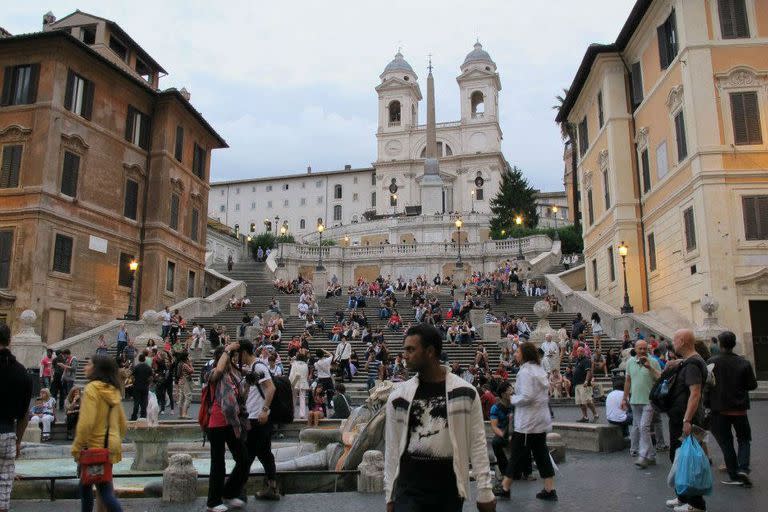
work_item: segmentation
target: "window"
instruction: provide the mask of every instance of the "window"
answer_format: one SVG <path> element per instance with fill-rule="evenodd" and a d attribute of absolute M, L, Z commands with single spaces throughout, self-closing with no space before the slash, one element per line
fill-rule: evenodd
<path fill-rule="evenodd" d="M 13 231 L 9 230 L 0 231 L 0 289 L 7 288 L 9 287 L 11 266 L 11 258 L 13 238 Z"/>
<path fill-rule="evenodd" d="M 471 99 L 471 114 L 472 118 L 482 118 L 484 115 L 484 97 L 483 93 L 479 91 L 476 91 L 471 94 L 470 101 Z"/>
<path fill-rule="evenodd" d="M 647 236 L 647 246 L 649 263 L 649 267 L 650 271 L 655 271 L 657 268 L 656 250 L 655 243 L 655 235 L 652 233 Z"/>
<path fill-rule="evenodd" d="M 682 110 L 676 114 L 674 118 L 677 147 L 678 164 L 687 157 L 687 148 L 685 124 Z"/>
<path fill-rule="evenodd" d="M 316 183 L 315 181 L 316 188 L 321 188 L 322 186 L 322 180 L 316 180 Z"/>
<path fill-rule="evenodd" d="M 604 170 L 602 173 L 603 180 L 604 198 L 605 208 L 606 210 L 610 209 L 611 205 L 609 178 L 608 171 Z"/>
<path fill-rule="evenodd" d="M 604 124 L 603 98 L 602 91 L 599 91 L 597 97 L 598 114 L 599 128 L 602 128 Z"/>
<path fill-rule="evenodd" d="M 176 130 L 175 149 L 174 153 L 176 161 L 182 162 L 183 160 L 184 133 L 184 130 L 182 126 L 177 126 Z"/>
<path fill-rule="evenodd" d="M 151 84 L 154 76 L 153 69 L 138 58 L 136 60 L 135 67 L 136 73 L 143 79 L 147 82 Z"/>
<path fill-rule="evenodd" d="M 126 140 L 146 150 L 149 148 L 149 139 L 150 120 L 149 116 L 141 112 L 129 104 L 126 122 L 125 139 Z"/>
<path fill-rule="evenodd" d="M 651 186 L 650 169 L 649 164 L 648 149 L 644 148 L 641 153 L 641 166 L 640 164 L 642 174 L 643 188 L 644 193 L 650 192 Z"/>
<path fill-rule="evenodd" d="M 579 148 L 580 156 L 584 156 L 589 146 L 587 118 L 586 119 L 586 115 L 583 120 L 578 124 L 578 130 Z"/>
<path fill-rule="evenodd" d="M 20 167 L 23 145 L 8 145 L 3 147 L 2 160 L 2 164 L 0 168 L 0 188 L 15 188 L 19 186 Z"/>
<path fill-rule="evenodd" d="M 289 207 L 289 200 L 287 199 L 285 199 L 283 203 L 284 208 L 285 207 Z"/>
<path fill-rule="evenodd" d="M 475 191 L 475 199 L 479 201 L 483 201 L 484 199 L 484 189 L 482 188 L 476 188 Z"/>
<path fill-rule="evenodd" d="M 137 220 L 137 213 L 138 199 L 139 185 L 137 181 L 130 179 L 126 180 L 124 207 L 124 217 L 134 220 Z"/>
<path fill-rule="evenodd" d="M 175 263 L 170 261 L 167 262 L 166 277 L 166 291 L 170 292 L 174 292 L 175 276 Z"/>
<path fill-rule="evenodd" d="M 323 204 L 323 196 L 318 196 L 317 199 L 317 204 Z"/>
<path fill-rule="evenodd" d="M 130 269 L 130 264 L 133 260 L 135 256 L 125 253 L 121 252 L 119 257 L 118 280 L 118 285 L 125 287 L 131 287 L 132 285 L 133 272 Z"/>
<path fill-rule="evenodd" d="M 592 267 L 593 287 L 593 291 L 597 291 L 599 283 L 598 279 L 597 266 L 597 260 L 593 259 L 591 263 L 592 263 Z"/>
<path fill-rule="evenodd" d="M 299 228 L 301 229 L 305 229 L 306 227 L 306 223 L 305 219 L 300 219 Z"/>
<path fill-rule="evenodd" d="M 225 205 L 221 204 L 223 205 L 220 205 L 219 210 L 221 212 L 225 212 Z"/>
<path fill-rule="evenodd" d="M 234 206 L 234 210 L 236 211 L 240 211 L 240 204 L 238 203 L 237 202 Z"/>
<path fill-rule="evenodd" d="M 642 103 L 644 97 L 642 71 L 641 64 L 639 61 L 632 64 L 631 69 L 630 78 L 633 110 Z"/>
<path fill-rule="evenodd" d="M 80 27 L 80 40 L 87 45 L 91 45 L 95 44 L 96 32 L 96 27 Z"/>
<path fill-rule="evenodd" d="M 301 206 L 305 206 L 306 204 L 306 198 L 301 198 L 300 200 L 300 204 Z"/>
<path fill-rule="evenodd" d="M 196 275 L 194 271 L 188 271 L 187 292 L 187 297 L 195 297 L 196 279 Z"/>
<path fill-rule="evenodd" d="M 743 197 L 742 200 L 746 240 L 768 240 L 768 195 L 764 196 L 751 196 Z"/>
<path fill-rule="evenodd" d="M 268 208 L 272 208 L 273 207 L 273 203 L 270 199 L 267 203 Z"/>
<path fill-rule="evenodd" d="M 376 184 L 376 175 L 374 172 L 371 176 L 371 186 L 375 186 Z"/>
<path fill-rule="evenodd" d="M 342 187 L 340 184 L 336 184 L 335 186 L 334 184 L 334 199 L 342 199 Z"/>
<path fill-rule="evenodd" d="M 169 224 L 170 228 L 174 230 L 178 230 L 179 212 L 179 207 L 180 199 L 178 194 L 171 194 L 170 211 L 170 215 Z M 237 206 L 235 209 L 238 210 Z"/>
<path fill-rule="evenodd" d="M 354 177 L 353 178 L 353 183 L 356 184 L 358 183 L 358 177 L 356 176 Z"/>
<path fill-rule="evenodd" d="M 746 10 L 745 0 L 718 0 L 718 9 L 720 22 L 720 26 L 723 39 L 746 38 L 750 37 L 749 29 Z"/>
<path fill-rule="evenodd" d="M 250 187 L 252 188 L 252 192 L 255 193 L 256 191 L 256 186 L 254 186 Z"/>
<path fill-rule="evenodd" d="M 64 108 L 86 119 L 91 120 L 94 94 L 94 83 L 69 70 L 67 80 L 64 103 Z"/>
<path fill-rule="evenodd" d="M 667 144 L 665 140 L 657 146 L 656 153 L 657 177 L 660 181 L 668 172 L 668 167 Z"/>
<path fill-rule="evenodd" d="M 686 251 L 690 252 L 696 249 L 696 242 L 695 223 L 693 207 L 690 207 L 683 211 L 684 228 Z"/>
<path fill-rule="evenodd" d="M 73 244 L 73 240 L 71 237 L 60 234 L 56 234 L 54 248 L 53 271 L 66 274 L 70 274 L 71 270 L 71 261 Z"/>
<path fill-rule="evenodd" d="M 588 211 L 588 223 L 590 226 L 594 223 L 593 200 L 592 189 L 589 189 L 587 193 Z"/>
<path fill-rule="evenodd" d="M 342 206 L 340 205 L 335 205 L 333 211 L 333 220 L 336 221 L 341 221 L 342 219 Z"/>
<path fill-rule="evenodd" d="M 301 183 L 301 188 L 304 189 L 306 188 L 306 183 L 304 182 Z"/>
<path fill-rule="evenodd" d="M 287 183 L 282 185 L 282 190 L 285 191 L 289 190 L 289 183 L 288 185 Z"/>
<path fill-rule="evenodd" d="M 730 93 L 730 98 L 733 128 L 734 132 L 734 141 L 736 145 L 758 145 L 762 144 L 762 139 L 760 117 L 758 102 L 757 92 L 753 91 L 746 92 Z"/>
<path fill-rule="evenodd" d="M 240 193 L 240 189 L 241 188 L 237 187 L 235 189 L 235 195 L 239 195 Z"/>
<path fill-rule="evenodd" d="M 29 104 L 35 103 L 37 93 L 39 74 L 39 64 L 26 64 L 28 65 L 9 66 L 5 67 L 2 93 L 2 97 L 0 103 L 3 106 Z"/>
<path fill-rule="evenodd" d="M 663 24 L 657 27 L 657 32 L 660 62 L 660 66 L 662 70 L 666 69 L 674 59 L 678 52 L 678 39 L 676 25 L 675 12 L 674 8 Z"/>
<path fill-rule="evenodd" d="M 266 185 L 266 192 L 271 192 L 273 188 L 273 186 L 271 185 Z"/>
<path fill-rule="evenodd" d="M 395 100 L 390 103 L 388 107 L 388 126 L 399 126 L 401 119 L 401 106 L 400 102 Z"/>
<path fill-rule="evenodd" d="M 353 193 L 353 201 L 355 201 L 355 202 L 359 200 L 359 194 L 357 193 Z"/>
<path fill-rule="evenodd" d="M 221 193 L 220 194 L 222 197 L 225 196 L 225 190 L 223 189 L 221 189 Z"/>
<path fill-rule="evenodd" d="M 61 183 L 60 190 L 62 194 L 72 197 L 76 196 L 80 159 L 79 155 L 66 151 L 64 155 Z"/>
<path fill-rule="evenodd" d="M 125 45 L 123 44 L 113 36 L 110 36 L 109 41 L 109 45 L 110 49 L 116 53 L 123 61 L 127 62 L 128 58 L 128 51 Z"/>
<path fill-rule="evenodd" d="M 374 191 L 375 192 L 371 192 L 371 205 L 372 207 L 376 207 L 376 192 Z"/>
<path fill-rule="evenodd" d="M 197 208 L 193 208 L 191 212 L 190 233 L 190 238 L 194 241 L 198 241 L 199 221 L 199 211 Z"/>
<path fill-rule="evenodd" d="M 197 177 L 201 179 L 205 179 L 206 155 L 206 150 L 202 147 L 197 144 L 194 144 L 193 157 L 193 172 Z"/>
<path fill-rule="evenodd" d="M 612 246 L 609 246 L 607 252 L 608 252 L 609 268 L 609 273 L 610 281 L 613 282 L 616 280 L 615 265 L 614 251 Z"/>

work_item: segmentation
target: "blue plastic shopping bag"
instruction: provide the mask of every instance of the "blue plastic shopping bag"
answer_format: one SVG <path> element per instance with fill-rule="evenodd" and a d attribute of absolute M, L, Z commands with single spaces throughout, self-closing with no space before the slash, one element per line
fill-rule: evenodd
<path fill-rule="evenodd" d="M 684 440 L 681 447 L 677 451 L 676 456 L 675 491 L 678 496 L 699 496 L 711 494 L 713 482 L 709 461 L 707 457 L 699 443 L 693 435 L 689 435 Z"/>

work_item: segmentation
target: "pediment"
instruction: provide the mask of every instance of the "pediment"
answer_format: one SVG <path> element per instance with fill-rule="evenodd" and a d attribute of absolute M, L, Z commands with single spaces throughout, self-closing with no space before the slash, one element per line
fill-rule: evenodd
<path fill-rule="evenodd" d="M 31 128 L 27 128 L 16 124 L 13 124 L 1 129 L 0 130 L 0 141 L 5 142 L 18 141 L 25 140 L 31 133 Z"/>
<path fill-rule="evenodd" d="M 421 92 L 418 84 L 409 81 L 405 81 L 399 78 L 390 78 L 376 87 L 375 90 L 380 93 L 386 91 L 395 91 L 405 89 L 410 89 L 414 91 L 420 101 L 422 98 Z"/>

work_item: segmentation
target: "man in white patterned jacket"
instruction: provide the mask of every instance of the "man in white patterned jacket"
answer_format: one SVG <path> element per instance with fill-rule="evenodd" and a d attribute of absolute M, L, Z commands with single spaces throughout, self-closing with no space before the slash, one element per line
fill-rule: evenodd
<path fill-rule="evenodd" d="M 442 350 L 442 337 L 436 329 L 426 324 L 419 324 L 407 330 L 404 342 L 405 361 L 409 369 L 418 372 L 416 376 L 398 386 L 388 398 L 386 413 L 384 484 L 388 512 L 457 512 L 462 510 L 463 502 L 470 497 L 469 480 L 469 467 L 471 462 L 477 486 L 477 507 L 480 512 L 495 512 L 495 500 L 492 490 L 490 466 L 480 398 L 475 388 L 440 364 L 439 356 Z"/>

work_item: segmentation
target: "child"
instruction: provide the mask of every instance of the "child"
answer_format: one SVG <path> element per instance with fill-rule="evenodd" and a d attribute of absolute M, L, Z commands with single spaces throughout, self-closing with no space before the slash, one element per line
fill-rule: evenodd
<path fill-rule="evenodd" d="M 313 395 L 313 405 L 312 409 L 308 414 L 308 426 L 312 427 L 312 426 L 316 427 L 319 425 L 319 421 L 324 417 L 325 395 L 323 386 L 319 384 L 315 387 Z"/>

